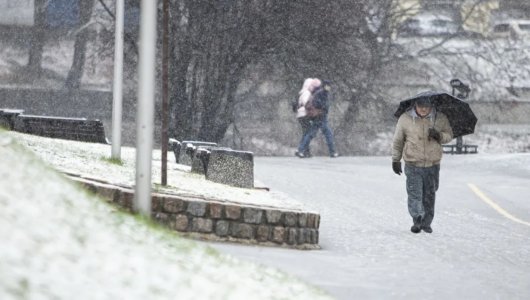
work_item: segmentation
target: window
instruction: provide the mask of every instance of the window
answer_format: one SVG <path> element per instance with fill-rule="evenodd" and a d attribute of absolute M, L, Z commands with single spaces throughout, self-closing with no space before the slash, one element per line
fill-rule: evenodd
<path fill-rule="evenodd" d="M 530 24 L 519 24 L 519 28 L 523 31 L 530 31 Z"/>
<path fill-rule="evenodd" d="M 431 24 L 436 27 L 449 27 L 447 26 L 451 23 L 445 20 L 434 20 L 430 22 L 432 23 Z"/>
<path fill-rule="evenodd" d="M 494 26 L 493 31 L 497 33 L 509 32 L 510 30 L 510 25 L 508 24 L 498 24 Z"/>

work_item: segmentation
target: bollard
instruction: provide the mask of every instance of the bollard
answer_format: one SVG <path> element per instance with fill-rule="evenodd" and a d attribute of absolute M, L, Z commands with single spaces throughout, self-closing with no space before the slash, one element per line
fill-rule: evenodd
<path fill-rule="evenodd" d="M 207 172 L 209 160 L 210 152 L 207 148 L 202 147 L 198 147 L 195 151 L 195 153 L 192 160 L 191 171 L 191 172 L 201 174 L 206 174 Z"/>
<path fill-rule="evenodd" d="M 180 152 L 181 146 L 182 148 L 182 143 L 175 139 L 171 138 L 170 138 L 168 142 L 169 150 L 172 151 L 173 151 L 175 158 L 176 163 L 179 163 Z"/>
<path fill-rule="evenodd" d="M 253 160 L 253 152 L 240 151 L 224 148 L 212 148 L 210 151 L 208 164 L 207 166 L 206 179 L 216 182 L 242 188 L 254 188 L 254 180 L 253 169 L 254 165 Z"/>
<path fill-rule="evenodd" d="M 192 147 L 203 147 L 207 148 L 216 147 L 217 143 L 210 142 L 196 141 L 182 141 L 181 146 L 181 150 L 179 154 L 179 158 L 178 163 L 184 165 L 191 166 L 194 153 L 195 149 Z"/>

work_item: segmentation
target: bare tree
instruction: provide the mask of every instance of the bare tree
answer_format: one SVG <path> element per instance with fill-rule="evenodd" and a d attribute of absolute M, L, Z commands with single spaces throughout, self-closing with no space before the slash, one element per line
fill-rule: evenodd
<path fill-rule="evenodd" d="M 355 40 L 361 15 L 355 8 L 357 4 L 342 0 L 332 2 L 320 0 L 284 1 L 278 0 L 256 1 L 201 1 L 173 1 L 178 13 L 173 15 L 172 35 L 175 39 L 172 44 L 173 64 L 170 77 L 173 83 L 171 91 L 172 99 L 173 133 L 178 138 L 196 138 L 215 141 L 222 139 L 233 118 L 236 90 L 247 67 L 264 59 L 272 57 L 284 62 L 286 67 L 299 73 L 310 71 L 317 72 L 323 76 L 334 74 L 334 70 L 343 71 L 345 58 L 355 60 L 355 56 L 347 50 L 356 45 Z"/>
<path fill-rule="evenodd" d="M 28 73 L 32 76 L 40 76 L 42 70 L 41 65 L 44 45 L 46 40 L 46 11 L 48 4 L 48 0 L 35 0 L 34 5 L 34 24 L 32 33 L 31 38 L 31 45 L 30 47 L 28 65 L 27 64 Z"/>
<path fill-rule="evenodd" d="M 74 55 L 72 65 L 65 81 L 65 88 L 70 89 L 79 89 L 84 68 L 86 49 L 89 37 L 89 31 L 90 21 L 94 4 L 94 0 L 79 0 L 79 27 L 75 33 L 76 37 L 74 47 Z"/>
<path fill-rule="evenodd" d="M 272 49 L 278 41 L 275 37 L 280 28 L 276 22 L 281 6 L 281 1 L 274 0 L 262 1 L 174 1 L 173 5 L 178 12 L 172 19 L 172 34 L 175 38 L 171 44 L 174 64 L 170 70 L 172 81 L 171 91 L 172 115 L 172 132 L 178 138 L 197 138 L 205 140 L 218 141 L 223 137 L 232 118 L 236 90 L 245 69 L 251 62 L 259 58 Z"/>

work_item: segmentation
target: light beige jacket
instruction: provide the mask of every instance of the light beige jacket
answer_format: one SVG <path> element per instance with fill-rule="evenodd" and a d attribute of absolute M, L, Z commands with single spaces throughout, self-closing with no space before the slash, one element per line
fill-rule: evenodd
<path fill-rule="evenodd" d="M 298 100 L 298 106 L 296 118 L 300 118 L 308 116 L 305 108 L 306 103 L 308 102 L 311 97 L 311 91 L 307 90 L 305 90 L 301 92 Z"/>
<path fill-rule="evenodd" d="M 392 160 L 397 163 L 402 158 L 407 163 L 420 167 L 428 167 L 440 164 L 442 156 L 442 144 L 450 142 L 453 138 L 453 133 L 446 115 L 440 112 L 436 113 L 434 108 L 429 115 L 424 118 L 419 117 L 416 113 L 414 108 L 401 115 L 398 121 L 393 139 L 392 154 Z M 428 129 L 434 127 L 441 135 L 441 143 L 428 138 Z"/>
<path fill-rule="evenodd" d="M 319 87 L 321 86 L 321 82 L 319 79 L 315 78 L 307 78 L 304 82 L 303 86 L 299 93 L 298 106 L 296 118 L 302 118 L 307 116 L 307 113 L 305 107 L 306 103 L 308 102 L 311 97 L 313 92 Z"/>

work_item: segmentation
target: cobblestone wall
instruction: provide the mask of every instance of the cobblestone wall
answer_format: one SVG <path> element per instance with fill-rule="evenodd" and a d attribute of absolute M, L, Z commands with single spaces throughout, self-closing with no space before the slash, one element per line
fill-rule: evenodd
<path fill-rule="evenodd" d="M 318 248 L 320 215 L 316 213 L 309 212 L 284 210 L 265 207 L 249 206 L 203 199 L 155 193 L 152 198 L 152 218 L 158 222 L 173 230 L 201 238 L 291 247 L 311 249 Z M 125 188 L 79 178 L 72 178 L 83 186 L 110 202 L 115 204 L 127 210 L 132 211 L 134 191 L 130 189 Z"/>

